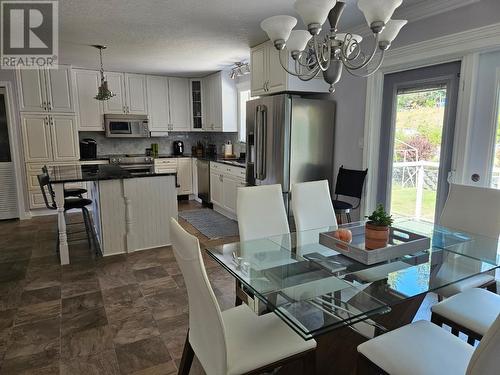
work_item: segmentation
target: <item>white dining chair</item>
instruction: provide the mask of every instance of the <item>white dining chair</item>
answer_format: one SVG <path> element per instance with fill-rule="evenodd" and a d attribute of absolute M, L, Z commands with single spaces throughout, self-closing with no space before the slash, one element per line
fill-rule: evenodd
<path fill-rule="evenodd" d="M 281 185 L 262 185 L 264 186 L 244 187 L 239 188 L 237 194 L 237 213 L 240 241 L 247 241 L 290 233 L 287 217 L 282 194 Z"/>
<path fill-rule="evenodd" d="M 470 345 L 434 324 L 427 321 L 418 321 L 381 335 L 358 346 L 358 359 L 357 374 L 362 375 L 366 374 L 415 375 L 498 375 L 498 353 L 500 353 L 500 314 L 496 319 L 476 348 Z"/>
<path fill-rule="evenodd" d="M 500 312 L 500 296 L 487 290 L 479 288 L 471 288 L 444 300 L 431 307 L 431 321 L 440 326 L 444 324 L 452 327 L 452 331 L 456 336 L 460 332 L 465 333 L 468 337 L 469 344 L 473 345 L 476 340 L 481 340 Z"/>
<path fill-rule="evenodd" d="M 450 184 L 450 190 L 442 213 L 440 219 L 440 225 L 453 229 L 498 239 L 500 232 L 500 190 L 466 185 Z M 496 293 L 496 282 L 494 274 L 481 274 L 476 276 L 467 278 L 460 282 L 439 289 L 437 292 L 441 297 L 448 297 L 474 287 L 490 287 L 488 288 Z M 462 257 L 460 260 L 461 265 L 456 267 L 465 267 L 467 262 Z M 491 254 L 492 258 L 496 256 L 496 250 L 492 248 L 495 254 Z M 443 268 L 442 275 L 446 275 L 447 270 Z M 452 272 L 456 273 L 461 271 L 457 268 Z M 464 274 L 471 274 L 468 270 Z M 478 263 L 472 261 L 469 263 Z"/>
<path fill-rule="evenodd" d="M 173 252 L 183 275 L 188 294 L 189 310 L 189 329 L 179 369 L 179 375 L 188 374 L 195 354 L 207 375 L 232 375 L 270 371 L 292 360 L 302 360 L 305 374 L 315 374 L 316 340 L 304 340 L 287 326 L 282 320 L 272 313 L 258 317 L 246 304 L 221 312 L 215 296 L 207 276 L 199 245 L 198 239 L 185 231 L 174 218 L 171 218 L 171 231 Z"/>
<path fill-rule="evenodd" d="M 315 229 L 329 227 L 337 228 L 337 222 L 330 193 L 329 185 L 327 180 L 297 183 L 292 186 L 291 195 L 291 202 L 292 210 L 296 225 L 297 232 L 300 232 Z"/>

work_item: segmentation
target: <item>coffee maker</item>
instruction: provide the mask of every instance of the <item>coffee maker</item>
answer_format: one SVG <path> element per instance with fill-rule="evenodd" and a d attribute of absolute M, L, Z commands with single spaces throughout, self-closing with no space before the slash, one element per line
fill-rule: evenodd
<path fill-rule="evenodd" d="M 173 154 L 176 156 L 182 156 L 184 152 L 184 143 L 181 141 L 178 140 L 173 142 Z"/>
<path fill-rule="evenodd" d="M 97 157 L 97 142 L 93 139 L 89 138 L 85 138 L 80 141 L 80 155 L 81 159 L 96 159 Z"/>

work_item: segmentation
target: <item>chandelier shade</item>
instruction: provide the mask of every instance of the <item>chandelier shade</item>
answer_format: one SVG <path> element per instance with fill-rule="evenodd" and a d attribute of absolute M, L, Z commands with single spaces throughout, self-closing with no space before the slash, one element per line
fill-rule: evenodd
<path fill-rule="evenodd" d="M 402 4 L 402 0 L 358 0 L 358 8 L 362 11 L 369 26 L 370 26 L 375 22 L 380 22 L 387 23 L 392 16 L 396 8 L 397 8 Z"/>
<path fill-rule="evenodd" d="M 335 6 L 336 0 L 297 0 L 294 5 L 295 10 L 301 17 L 306 27 L 310 25 L 319 25 L 320 28 L 325 22 L 331 9 Z"/>
<path fill-rule="evenodd" d="M 308 31 L 304 30 L 292 30 L 292 31 L 288 40 L 286 44 L 286 48 L 291 52 L 297 51 L 298 52 L 302 51 L 306 48 L 307 44 L 311 38 L 311 34 Z"/>
<path fill-rule="evenodd" d="M 380 33 L 379 42 L 385 42 L 390 44 L 397 36 L 402 28 L 403 27 L 407 24 L 407 20 L 389 20 L 386 24 L 386 25 L 382 32 Z"/>
<path fill-rule="evenodd" d="M 297 23 L 297 19 L 291 16 L 283 15 L 276 16 L 270 17 L 262 21 L 260 25 L 262 29 L 266 32 L 270 40 L 274 42 L 281 41 L 285 43 L 288 39 L 292 30 Z"/>

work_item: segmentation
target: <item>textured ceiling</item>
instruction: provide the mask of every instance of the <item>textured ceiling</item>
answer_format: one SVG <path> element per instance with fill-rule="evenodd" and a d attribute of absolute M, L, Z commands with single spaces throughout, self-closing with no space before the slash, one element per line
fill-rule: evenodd
<path fill-rule="evenodd" d="M 286 14 L 297 16 L 293 9 L 294 0 L 63 0 L 58 2 L 60 7 L 60 58 L 62 63 L 88 68 L 98 68 L 98 55 L 96 50 L 88 46 L 92 44 L 105 44 L 109 47 L 105 52 L 104 59 L 106 70 L 112 70 L 158 74 L 169 74 L 191 76 L 199 76 L 231 66 L 235 61 L 248 60 L 250 47 L 266 40 L 266 34 L 259 28 L 260 21 L 271 15 Z M 349 6 L 345 12 L 340 24 L 341 28 L 352 27 L 364 22 L 364 18 L 356 6 L 356 0 L 347 0 Z M 404 0 L 406 4 L 423 0 Z"/>

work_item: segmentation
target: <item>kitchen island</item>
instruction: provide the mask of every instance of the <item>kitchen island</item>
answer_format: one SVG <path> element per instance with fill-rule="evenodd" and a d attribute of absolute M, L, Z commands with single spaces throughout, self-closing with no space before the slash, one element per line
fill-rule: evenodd
<path fill-rule="evenodd" d="M 55 166 L 49 169 L 49 177 L 54 190 L 58 214 L 58 228 L 59 248 L 61 264 L 69 264 L 68 242 L 64 209 L 64 183 L 87 182 L 91 187 L 93 225 L 96 238 L 103 256 L 127 253 L 135 251 L 170 245 L 169 217 L 177 217 L 177 190 L 176 173 L 132 172 L 115 165 L 78 165 Z"/>

